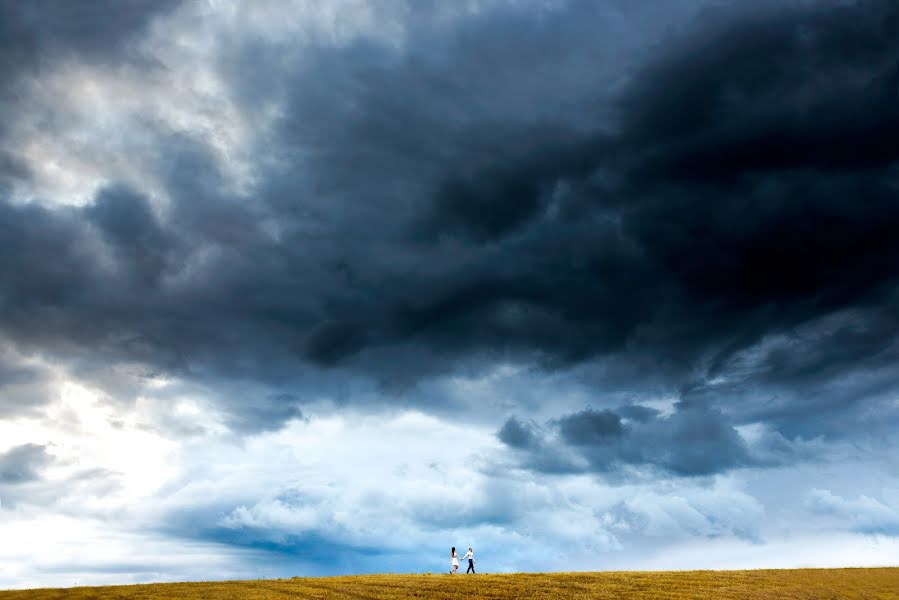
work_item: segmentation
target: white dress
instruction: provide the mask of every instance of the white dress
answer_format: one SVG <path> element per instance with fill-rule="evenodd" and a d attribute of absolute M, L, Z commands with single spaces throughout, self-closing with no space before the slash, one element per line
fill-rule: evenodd
<path fill-rule="evenodd" d="M 451 560 L 451 565 L 454 567 L 458 567 L 459 563 L 457 555 L 453 554 Z"/>

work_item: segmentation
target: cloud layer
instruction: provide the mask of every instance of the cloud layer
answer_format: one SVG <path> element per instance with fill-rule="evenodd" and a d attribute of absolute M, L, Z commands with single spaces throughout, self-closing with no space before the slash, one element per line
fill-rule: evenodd
<path fill-rule="evenodd" d="M 836 536 L 895 535 L 896 384 L 899 230 L 899 11 L 891 2 L 670 2 L 487 2 L 463 7 L 427 3 L 285 2 L 216 5 L 191 2 L 0 3 L 0 70 L 8 84 L 0 94 L 0 459 L 4 520 L 66 519 L 73 531 L 108 525 L 125 539 L 133 535 L 165 550 L 173 540 L 190 539 L 212 570 L 241 555 L 270 575 L 297 558 L 311 572 L 433 568 L 415 556 L 441 550 L 450 536 L 478 535 L 501 569 L 538 568 L 516 544 L 574 548 L 560 565 L 590 568 L 594 551 L 634 560 L 651 543 L 784 544 L 792 522 Z M 386 454 L 385 489 L 365 478 L 353 447 L 373 421 L 393 436 L 365 438 L 365 451 Z M 194 576 L 179 570 L 121 565 L 135 579 Z M 790 495 L 757 481 L 791 477 Z M 69 570 L 89 579 L 109 558 Z M 23 567 L 10 586 L 41 576 Z M 423 440 L 447 447 L 432 456 Z M 400 530 L 406 542 L 384 540 Z"/>

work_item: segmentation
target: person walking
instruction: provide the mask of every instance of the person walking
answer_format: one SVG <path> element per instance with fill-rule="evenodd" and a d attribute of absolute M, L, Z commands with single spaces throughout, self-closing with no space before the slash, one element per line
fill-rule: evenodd
<path fill-rule="evenodd" d="M 458 556 L 455 547 L 451 547 L 451 563 L 452 569 L 449 574 L 456 574 L 458 570 L 459 565 Z"/>
<path fill-rule="evenodd" d="M 463 558 L 468 559 L 468 569 L 465 571 L 467 575 L 470 571 L 473 575 L 475 572 L 474 565 L 475 561 L 472 547 L 469 547 L 467 554 Z"/>

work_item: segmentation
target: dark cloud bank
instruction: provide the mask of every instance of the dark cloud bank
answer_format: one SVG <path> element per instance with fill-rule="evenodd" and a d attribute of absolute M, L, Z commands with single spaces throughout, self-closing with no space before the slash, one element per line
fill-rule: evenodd
<path fill-rule="evenodd" d="M 506 421 L 498 436 L 538 470 L 608 472 L 623 466 L 651 466 L 685 476 L 761 464 L 733 426 L 764 421 L 787 439 L 850 436 L 896 424 L 896 407 L 880 401 L 896 383 L 897 278 L 899 274 L 899 11 L 892 2 L 869 2 L 705 8 L 666 34 L 664 16 L 646 22 L 647 39 L 618 34 L 590 2 L 547 13 L 504 8 L 446 23 L 418 14 L 402 49 L 362 38 L 340 48 L 313 46 L 265 71 L 245 69 L 276 51 L 238 40 L 223 70 L 242 109 L 251 115 L 265 97 L 283 102 L 283 116 L 259 147 L 258 184 L 248 198 L 235 193 L 210 150 L 182 133 L 159 132 L 153 162 L 172 205 L 154 209 L 143 190 L 112 184 L 82 209 L 0 203 L 0 335 L 24 351 L 47 353 L 84 369 L 122 360 L 146 365 L 148 371 L 204 381 L 251 381 L 270 388 L 270 410 L 245 412 L 251 430 L 289 419 L 311 382 L 353 376 L 385 384 L 385 403 L 427 377 L 509 361 L 563 371 L 596 390 L 598 407 L 607 391 L 674 396 L 681 402 L 667 419 L 646 408 L 591 409 L 561 417 L 539 432 L 519 416 Z M 63 45 L 96 62 L 96 32 L 75 30 L 54 17 L 36 34 L 27 4 L 3 3 L 11 48 L 32 59 Z M 17 164 L 8 139 L 1 154 L 0 166 Z M 646 19 L 639 8 L 619 9 L 624 19 Z M 8 119 L 24 107 L 5 104 Z"/>
<path fill-rule="evenodd" d="M 655 409 L 638 405 L 623 406 L 615 410 L 588 409 L 567 415 L 544 426 L 511 418 L 497 431 L 499 439 L 522 455 L 525 466 L 546 473 L 601 473 L 611 476 L 627 475 L 632 468 L 647 468 L 652 475 L 702 476 L 715 474 L 736 468 L 778 466 L 783 458 L 790 457 L 792 450 L 782 437 L 767 437 L 751 448 L 718 410 L 679 403 L 672 415 L 663 416 Z"/>

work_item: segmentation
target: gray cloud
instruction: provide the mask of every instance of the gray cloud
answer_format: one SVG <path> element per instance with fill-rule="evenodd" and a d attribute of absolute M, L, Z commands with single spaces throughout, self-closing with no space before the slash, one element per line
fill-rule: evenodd
<path fill-rule="evenodd" d="M 47 368 L 17 354 L 10 349 L 0 347 L 0 417 L 6 417 L 31 413 L 43 406 L 51 399 L 52 394 L 50 388 L 54 378 Z"/>
<path fill-rule="evenodd" d="M 83 209 L 0 204 L 2 334 L 23 349 L 55 356 L 76 372 L 95 373 L 108 363 L 140 363 L 149 374 L 169 374 L 216 389 L 238 384 L 253 393 L 216 395 L 238 431 L 264 431 L 294 417 L 305 399 L 378 383 L 386 394 L 343 394 L 358 401 L 425 405 L 415 386 L 433 376 L 510 361 L 569 373 L 576 384 L 632 393 L 639 400 L 658 393 L 705 405 L 664 420 L 649 412 L 601 413 L 558 423 L 573 446 L 596 447 L 643 427 L 662 426 L 671 445 L 707 435 L 721 456 L 645 456 L 633 447 L 627 460 L 685 473 L 715 472 L 746 462 L 730 426 L 765 421 L 786 437 L 856 435 L 872 410 L 888 410 L 878 392 L 894 385 L 892 326 L 899 217 L 895 207 L 896 39 L 888 30 L 897 12 L 888 2 L 826 3 L 786 9 L 772 2 L 748 11 L 730 5 L 705 14 L 688 11 L 658 52 L 645 49 L 664 23 L 651 19 L 639 33 L 601 36 L 618 21 L 645 18 L 640 7 L 607 9 L 575 2 L 542 15 L 509 6 L 446 21 L 417 11 L 400 46 L 362 35 L 336 46 L 312 41 L 262 74 L 221 68 L 237 107 L 259 110 L 248 87 L 269 90 L 280 110 L 272 128 L 253 149 L 257 182 L 250 193 L 235 190 L 215 150 L 187 131 L 154 130 L 147 168 L 170 202 L 158 207 L 136 186 L 111 182 Z M 158 14 L 145 4 L 107 16 L 122 34 L 98 41 L 48 8 L 16 14 L 10 44 L 47 61 L 71 48 L 73 60 L 94 61 L 102 52 L 136 61 L 121 45 Z M 275 51 L 262 42 L 237 39 L 229 55 L 237 64 L 254 64 Z M 850 313 L 853 323 L 828 330 L 828 321 Z M 852 430 L 839 427 L 865 398 Z M 523 445 L 526 436 L 509 425 L 504 437 Z M 27 107 L 4 107 L 10 118 Z"/>
<path fill-rule="evenodd" d="M 34 444 L 24 444 L 8 450 L 0 455 L 0 484 L 20 484 L 34 481 L 40 478 L 40 471 L 52 461 L 52 457 L 47 453 L 45 446 Z"/>
<path fill-rule="evenodd" d="M 540 429 L 527 426 L 513 416 L 498 431 L 499 441 L 520 452 L 524 467 L 545 472 L 590 472 L 616 474 L 627 467 L 647 467 L 679 476 L 699 476 L 725 472 L 737 468 L 760 464 L 733 426 L 719 411 L 702 406 L 679 403 L 672 415 L 665 416 L 655 413 L 652 417 L 624 422 L 619 414 L 610 410 L 587 409 L 564 416 Z M 622 412 L 653 415 L 648 407 L 636 407 Z"/>
<path fill-rule="evenodd" d="M 538 440 L 538 436 L 533 427 L 525 423 L 514 417 L 507 420 L 498 432 L 498 438 L 505 444 L 513 448 L 526 449 L 534 446 Z"/>
<path fill-rule="evenodd" d="M 124 52 L 123 44 L 146 27 L 153 17 L 172 8 L 177 0 L 152 1 L 148 0 L 100 1 L 80 6 L 52 0 L 40 0 L 26 3 L 4 0 L 0 5 L 0 38 L 3 52 L 2 67 L 5 73 L 27 69 L 38 70 L 56 60 L 68 60 L 73 55 L 94 60 L 107 60 Z"/>
<path fill-rule="evenodd" d="M 22 139 L 8 139 L 17 122 L 13 116 L 27 113 L 31 107 L 26 91 L 28 85 L 62 64 L 77 64 L 82 61 L 112 65 L 123 62 L 126 56 L 131 60 L 140 60 L 140 56 L 128 44 L 145 31 L 154 18 L 176 7 L 177 0 L 103 0 L 82 4 L 44 0 L 23 3 L 12 0 L 3 0 L 0 4 L 0 74 L 4 81 L 4 88 L 0 95 L 0 112 L 4 117 L 0 123 L 0 194 L 5 194 L 12 184 L 31 180 L 34 175 L 28 162 L 16 155 L 21 151 Z"/>
<path fill-rule="evenodd" d="M 569 444 L 580 446 L 600 445 L 613 442 L 624 434 L 624 429 L 619 415 L 609 410 L 595 411 L 587 409 L 581 412 L 566 416 L 559 420 L 558 425 L 562 438 Z"/>

